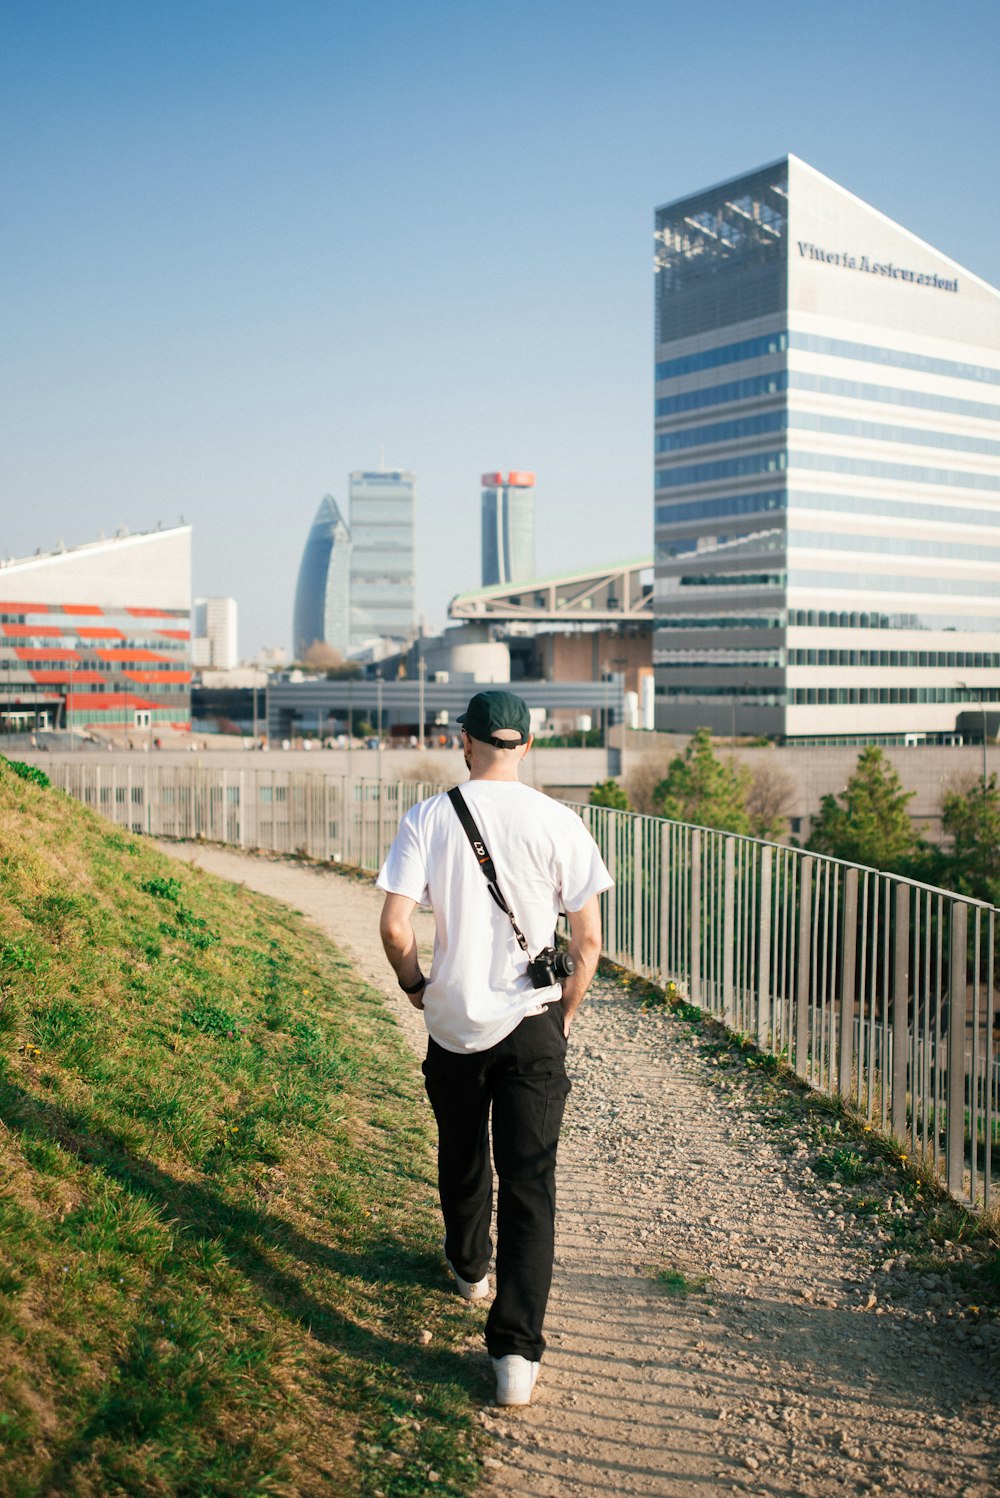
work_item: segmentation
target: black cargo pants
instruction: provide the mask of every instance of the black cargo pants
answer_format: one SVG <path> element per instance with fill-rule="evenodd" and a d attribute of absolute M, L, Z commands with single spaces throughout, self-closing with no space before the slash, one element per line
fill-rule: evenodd
<path fill-rule="evenodd" d="M 566 1044 L 560 1003 L 554 1002 L 540 1015 L 527 1017 L 503 1041 L 483 1052 L 455 1054 L 430 1041 L 423 1071 L 439 1134 L 439 1190 L 446 1231 L 445 1254 L 459 1275 L 474 1283 L 487 1273 L 493 1246 L 490 1236 L 493 1188 L 489 1138 L 491 1108 L 493 1158 L 498 1178 L 496 1292 L 486 1324 L 486 1347 L 493 1358 L 514 1353 L 538 1361 L 545 1347 L 542 1328 L 551 1282 L 554 1249 L 555 1171 L 559 1133 L 570 1084 L 565 1071 Z"/>

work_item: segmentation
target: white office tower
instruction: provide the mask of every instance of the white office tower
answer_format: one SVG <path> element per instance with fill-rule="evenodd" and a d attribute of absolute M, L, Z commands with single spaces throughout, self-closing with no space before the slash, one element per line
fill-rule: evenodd
<path fill-rule="evenodd" d="M 737 709 L 739 730 L 814 742 L 887 741 L 952 733 L 963 705 L 1000 696 L 1000 292 L 793 156 L 760 170 L 667 205 L 656 215 L 655 666 L 657 728 L 691 730 L 703 724 L 728 733 Z"/>
<path fill-rule="evenodd" d="M 350 475 L 350 533 L 354 542 L 350 574 L 350 648 L 355 652 L 377 640 L 407 643 L 416 633 L 415 595 L 414 474 L 398 470 L 357 471 Z"/>
<path fill-rule="evenodd" d="M 196 598 L 193 608 L 192 663 L 197 667 L 216 670 L 232 670 L 238 662 L 237 627 L 237 604 L 234 598 Z"/>

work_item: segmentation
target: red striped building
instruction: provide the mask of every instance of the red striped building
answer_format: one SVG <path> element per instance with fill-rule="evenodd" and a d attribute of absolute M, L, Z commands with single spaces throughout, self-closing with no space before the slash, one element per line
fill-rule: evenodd
<path fill-rule="evenodd" d="M 125 536 L 0 564 L 0 732 L 69 728 L 116 734 L 159 727 L 190 731 L 191 633 L 191 529 L 184 526 Z"/>

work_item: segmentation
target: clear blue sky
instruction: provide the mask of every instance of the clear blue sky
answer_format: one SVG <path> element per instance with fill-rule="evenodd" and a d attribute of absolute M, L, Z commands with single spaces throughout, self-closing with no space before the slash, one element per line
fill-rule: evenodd
<path fill-rule="evenodd" d="M 307 528 L 325 491 L 345 502 L 347 472 L 385 460 L 418 474 L 418 603 L 431 628 L 441 627 L 450 595 L 479 583 L 479 475 L 500 466 L 538 471 L 538 562 L 543 571 L 651 551 L 652 220 L 654 205 L 793 151 L 987 280 L 1000 284 L 997 64 L 1000 53 L 999 0 L 844 0 L 816 7 L 799 0 L 634 0 L 628 5 L 573 0 L 326 3 L 296 0 L 0 0 L 3 438 L 0 461 L 0 552 L 17 554 L 184 517 L 195 526 L 195 591 L 238 598 L 243 652 L 289 642 L 295 577 Z"/>

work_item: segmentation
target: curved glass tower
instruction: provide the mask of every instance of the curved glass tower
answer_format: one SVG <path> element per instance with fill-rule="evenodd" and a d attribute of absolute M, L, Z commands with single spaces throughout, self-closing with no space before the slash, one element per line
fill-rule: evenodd
<path fill-rule="evenodd" d="M 333 497 L 327 494 L 321 502 L 306 541 L 299 572 L 294 605 L 293 640 L 295 658 L 301 660 L 310 646 L 321 642 L 347 656 L 350 626 L 350 600 L 351 534 Z"/>

